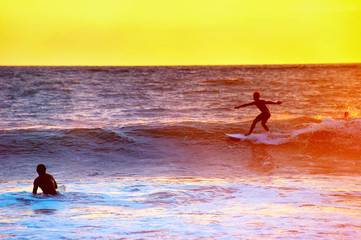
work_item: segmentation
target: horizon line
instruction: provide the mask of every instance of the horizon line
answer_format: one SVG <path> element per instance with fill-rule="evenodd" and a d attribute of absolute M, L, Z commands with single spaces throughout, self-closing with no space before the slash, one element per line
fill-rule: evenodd
<path fill-rule="evenodd" d="M 339 63 L 335 62 L 331 62 L 329 63 L 291 63 L 261 64 L 191 64 L 187 65 L 183 64 L 172 64 L 166 65 L 168 64 L 150 65 L 84 65 L 86 64 L 82 65 L 81 64 L 77 65 L 61 65 L 63 64 L 57 65 L 21 65 L 23 64 L 15 65 L 1 65 L 0 63 L 0 67 L 177 67 L 208 66 L 296 66 L 311 65 L 315 66 L 326 65 L 356 65 L 361 64 L 361 62 L 341 62 Z"/>

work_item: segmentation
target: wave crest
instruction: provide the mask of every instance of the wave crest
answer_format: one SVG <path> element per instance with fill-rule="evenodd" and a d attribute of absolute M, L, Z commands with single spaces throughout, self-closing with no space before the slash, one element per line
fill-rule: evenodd
<path fill-rule="evenodd" d="M 194 149 L 205 147 L 209 148 L 213 152 L 222 151 L 228 148 L 230 143 L 226 133 L 246 133 L 249 127 L 250 122 L 236 123 L 213 123 L 185 122 L 183 123 L 174 123 L 147 125 L 136 125 L 124 127 L 102 128 L 46 129 L 29 129 L 3 130 L 0 139 L 0 156 L 8 156 L 22 154 L 36 154 L 43 153 L 49 155 L 64 153 L 83 154 L 88 156 L 113 154 L 117 156 L 130 157 L 145 156 L 149 157 L 162 155 L 167 156 L 167 150 L 172 149 L 187 152 L 188 147 Z M 267 133 L 258 125 L 254 133 L 238 144 L 244 147 L 248 147 L 252 145 L 266 145 L 281 149 L 305 149 L 309 152 L 353 153 L 357 154 L 361 153 L 361 119 L 330 119 L 299 118 L 295 119 L 272 121 L 268 123 L 273 132 Z"/>

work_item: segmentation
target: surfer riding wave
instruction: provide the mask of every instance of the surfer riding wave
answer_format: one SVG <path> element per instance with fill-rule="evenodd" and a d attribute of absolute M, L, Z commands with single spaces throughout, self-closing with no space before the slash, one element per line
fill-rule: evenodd
<path fill-rule="evenodd" d="M 260 100 L 260 93 L 256 91 L 253 95 L 254 101 L 249 103 L 234 107 L 236 108 L 234 109 L 240 109 L 238 108 L 245 107 L 255 105 L 261 112 L 261 114 L 260 114 L 254 119 L 249 131 L 245 136 L 247 136 L 251 134 L 257 123 L 261 121 L 261 124 L 263 128 L 267 131 L 269 131 L 269 129 L 267 125 L 266 124 L 268 120 L 271 116 L 271 114 L 269 110 L 266 105 L 267 104 L 282 104 L 282 102 L 280 101 L 275 102 L 271 101 Z"/>

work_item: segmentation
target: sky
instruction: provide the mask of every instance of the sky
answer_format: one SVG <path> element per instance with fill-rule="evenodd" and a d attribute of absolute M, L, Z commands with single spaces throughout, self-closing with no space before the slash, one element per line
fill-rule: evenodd
<path fill-rule="evenodd" d="M 356 0 L 203 0 L 38 0 L 0 0 L 0 65 L 109 65 L 122 66 L 145 65 L 215 65 L 238 64 L 292 64 L 315 63 L 352 63 L 361 62 L 361 1 Z"/>

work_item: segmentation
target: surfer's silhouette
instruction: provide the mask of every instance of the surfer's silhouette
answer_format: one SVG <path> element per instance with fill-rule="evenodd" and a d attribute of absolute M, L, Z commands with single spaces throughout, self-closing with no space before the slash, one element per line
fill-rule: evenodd
<path fill-rule="evenodd" d="M 46 168 L 44 164 L 39 164 L 37 167 L 37 171 L 39 175 L 34 181 L 33 194 L 37 194 L 38 187 L 40 187 L 44 194 L 47 194 L 56 195 L 57 193 L 56 189 L 58 188 L 57 184 L 55 180 L 52 175 L 46 173 Z"/>
<path fill-rule="evenodd" d="M 267 104 L 280 104 L 283 102 L 279 101 L 275 102 L 271 101 L 260 100 L 260 93 L 256 91 L 253 95 L 254 101 L 250 103 L 245 104 L 238 106 L 235 107 L 235 109 L 238 109 L 242 107 L 245 107 L 253 105 L 257 106 L 257 107 L 261 112 L 261 114 L 260 114 L 254 119 L 249 131 L 245 136 L 246 136 L 250 135 L 258 122 L 261 121 L 261 124 L 266 131 L 269 131 L 269 129 L 266 124 L 271 115 L 269 110 L 266 105 Z"/>

